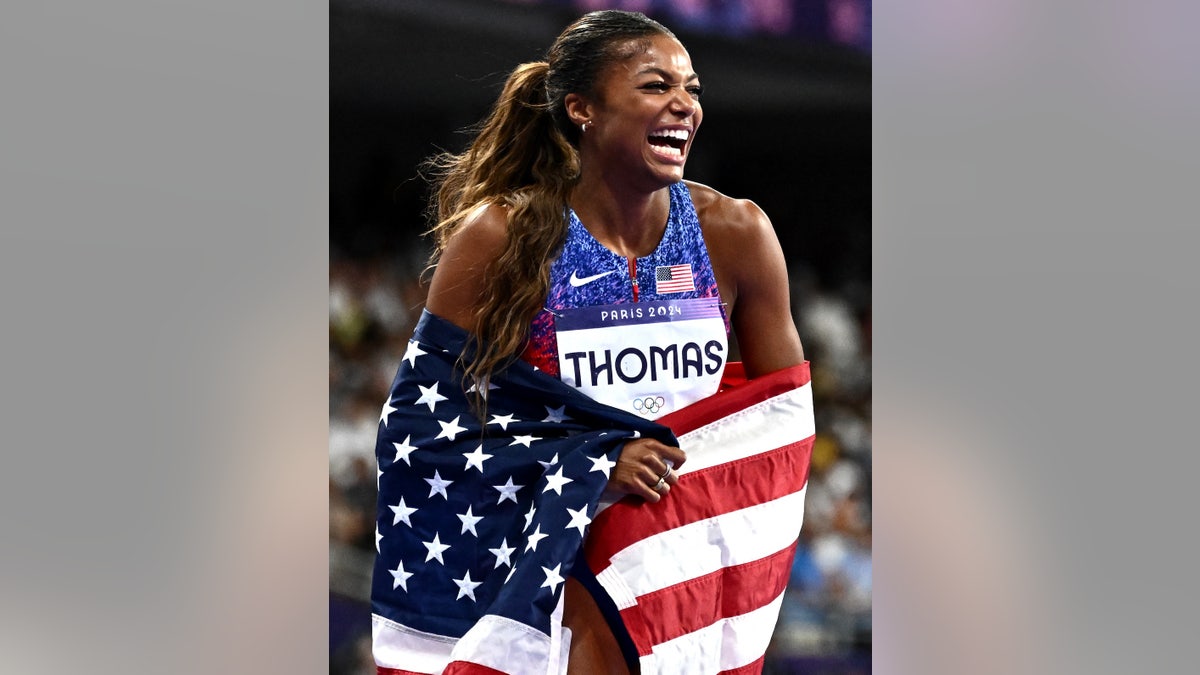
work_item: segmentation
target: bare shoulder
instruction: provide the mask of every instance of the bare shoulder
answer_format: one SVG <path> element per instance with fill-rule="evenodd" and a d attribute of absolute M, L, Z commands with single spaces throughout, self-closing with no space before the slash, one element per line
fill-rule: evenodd
<path fill-rule="evenodd" d="M 732 198 L 710 187 L 698 183 L 688 182 L 687 186 L 691 194 L 706 244 L 716 265 L 733 269 L 777 248 L 778 244 L 772 224 L 761 208 L 751 200 Z"/>
<path fill-rule="evenodd" d="M 685 180 L 700 222 L 706 236 L 733 237 L 743 236 L 771 229 L 770 221 L 760 207 L 751 200 L 734 198 L 726 195 L 709 186 Z"/>
<path fill-rule="evenodd" d="M 446 238 L 432 277 L 426 307 L 432 312 L 468 330 L 474 330 L 474 313 L 482 293 L 488 266 L 499 257 L 506 244 L 508 212 L 504 206 L 496 204 L 482 205 L 474 211 Z"/>
<path fill-rule="evenodd" d="M 508 224 L 508 210 L 505 206 L 493 203 L 477 207 L 445 238 L 436 269 L 445 267 L 456 273 L 485 267 L 499 256 L 504 247 L 507 238 Z"/>
<path fill-rule="evenodd" d="M 723 298 L 732 305 L 749 298 L 766 286 L 778 283 L 785 267 L 781 250 L 772 225 L 764 212 L 752 200 L 732 198 L 702 184 L 688 183 L 711 262 Z"/>
<path fill-rule="evenodd" d="M 508 208 L 502 204 L 490 203 L 476 208 L 450 236 L 448 245 L 468 243 L 472 249 L 489 248 L 488 244 L 502 244 L 507 235 Z"/>

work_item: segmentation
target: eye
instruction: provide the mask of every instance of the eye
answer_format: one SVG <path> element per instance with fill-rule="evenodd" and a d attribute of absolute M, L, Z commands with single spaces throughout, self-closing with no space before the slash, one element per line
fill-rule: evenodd
<path fill-rule="evenodd" d="M 642 89 L 659 92 L 665 92 L 670 88 L 668 84 L 661 81 L 652 82 L 642 85 Z"/>
<path fill-rule="evenodd" d="M 697 85 L 692 85 L 686 88 L 688 92 L 694 99 L 699 99 L 702 94 L 703 94 L 704 88 L 702 85 L 696 84 Z"/>

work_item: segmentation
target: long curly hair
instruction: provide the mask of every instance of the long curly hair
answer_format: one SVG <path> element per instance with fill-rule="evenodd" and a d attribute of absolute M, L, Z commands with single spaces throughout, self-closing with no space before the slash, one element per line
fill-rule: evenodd
<path fill-rule="evenodd" d="M 503 250 L 485 272 L 489 283 L 475 310 L 476 330 L 463 357 L 465 373 L 481 383 L 520 355 L 528 339 L 531 321 L 543 305 L 549 289 L 549 270 L 566 237 L 568 198 L 580 175 L 579 131 L 569 119 L 563 101 L 569 92 L 595 97 L 597 80 L 607 67 L 647 48 L 650 38 L 657 35 L 675 36 L 667 28 L 639 13 L 607 10 L 586 14 L 566 28 L 547 51 L 546 60 L 522 64 L 512 72 L 489 115 L 475 129 L 476 135 L 467 150 L 460 154 L 443 153 L 428 160 L 425 166 L 433 179 L 434 189 L 430 204 L 432 226 L 428 233 L 436 242 L 429 269 L 435 267 L 452 235 L 472 213 L 485 204 L 507 206 L 507 239 Z"/>

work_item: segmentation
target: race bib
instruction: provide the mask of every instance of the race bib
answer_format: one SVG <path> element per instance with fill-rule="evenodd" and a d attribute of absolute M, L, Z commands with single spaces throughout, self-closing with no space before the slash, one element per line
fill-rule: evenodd
<path fill-rule="evenodd" d="M 561 379 L 597 401 L 653 419 L 660 417 L 706 397 L 718 390 L 727 355 L 727 338 L 721 305 L 718 298 L 699 298 L 585 307 L 556 311 L 555 322 Z"/>

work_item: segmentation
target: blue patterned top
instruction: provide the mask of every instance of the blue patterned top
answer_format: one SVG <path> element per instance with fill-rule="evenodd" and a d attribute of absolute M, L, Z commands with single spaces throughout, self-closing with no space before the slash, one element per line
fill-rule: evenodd
<path fill-rule="evenodd" d="M 721 298 L 690 193 L 683 181 L 669 186 L 670 206 L 667 225 L 662 239 L 654 251 L 647 256 L 631 260 L 610 251 L 591 235 L 573 210 L 569 210 L 569 222 L 562 252 L 552 264 L 550 274 L 550 287 L 544 307 L 533 320 L 530 340 L 521 358 L 548 373 L 559 377 L 558 353 L 554 324 L 554 311 L 580 307 L 674 299 Z"/>

